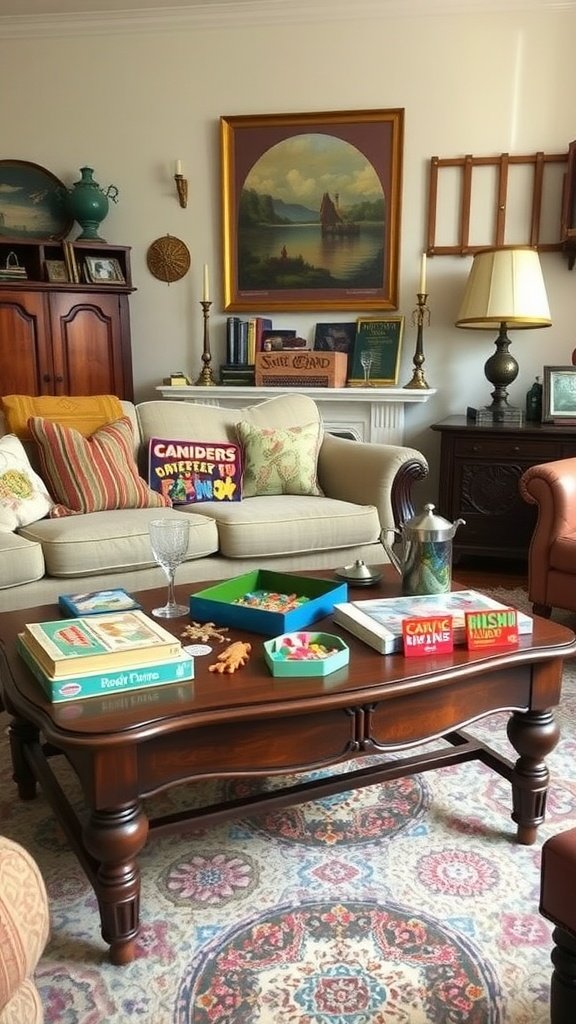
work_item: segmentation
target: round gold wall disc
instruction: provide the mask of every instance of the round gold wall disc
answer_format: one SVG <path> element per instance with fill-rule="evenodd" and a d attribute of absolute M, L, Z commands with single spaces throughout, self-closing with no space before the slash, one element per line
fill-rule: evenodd
<path fill-rule="evenodd" d="M 179 280 L 189 271 L 191 259 L 189 250 L 183 241 L 168 234 L 152 242 L 147 252 L 147 264 L 150 271 L 157 279 L 170 283 Z"/>

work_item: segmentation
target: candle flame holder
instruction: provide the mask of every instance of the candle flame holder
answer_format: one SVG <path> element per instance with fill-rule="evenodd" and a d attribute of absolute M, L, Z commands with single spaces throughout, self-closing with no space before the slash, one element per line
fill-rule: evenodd
<path fill-rule="evenodd" d="M 174 177 L 177 192 L 181 208 L 187 208 L 188 190 L 188 181 L 182 174 L 176 173 Z"/>
<path fill-rule="evenodd" d="M 429 294 L 420 291 L 417 295 L 417 306 L 412 313 L 412 324 L 417 326 L 417 337 L 415 353 L 413 358 L 414 368 L 411 380 L 404 387 L 408 389 L 428 389 L 429 385 L 426 381 L 422 367 L 425 361 L 423 345 L 423 334 L 424 324 L 430 325 L 430 311 L 426 303 Z"/>
<path fill-rule="evenodd" d="M 211 357 L 209 334 L 209 313 L 212 302 L 207 300 L 201 300 L 200 305 L 202 306 L 204 323 L 203 334 L 203 350 L 202 357 L 203 367 L 196 381 L 196 386 L 215 386 L 216 384 L 211 366 Z"/>

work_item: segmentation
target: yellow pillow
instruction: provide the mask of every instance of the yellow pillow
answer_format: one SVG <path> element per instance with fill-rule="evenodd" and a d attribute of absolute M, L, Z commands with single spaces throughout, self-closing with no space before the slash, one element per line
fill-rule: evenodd
<path fill-rule="evenodd" d="M 89 436 L 101 427 L 122 418 L 124 413 L 120 400 L 116 396 L 110 395 L 78 396 L 44 396 L 10 395 L 2 398 L 2 405 L 6 423 L 6 432 L 11 433 L 22 439 L 30 439 L 31 435 L 27 425 L 30 417 L 39 417 L 76 430 L 84 436 Z"/>

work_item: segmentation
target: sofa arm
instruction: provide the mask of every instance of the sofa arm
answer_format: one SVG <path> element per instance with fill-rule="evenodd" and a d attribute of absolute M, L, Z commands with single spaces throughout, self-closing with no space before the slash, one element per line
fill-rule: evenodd
<path fill-rule="evenodd" d="M 409 447 L 355 441 L 326 433 L 321 444 L 318 462 L 318 477 L 321 488 L 327 497 L 360 504 L 373 504 L 377 509 L 382 530 L 393 530 L 415 513 L 411 493 L 414 482 L 426 478 L 428 471 L 427 461 L 421 453 Z"/>
<path fill-rule="evenodd" d="M 576 457 L 533 466 L 524 472 L 519 481 L 519 491 L 524 500 L 538 506 L 538 516 L 531 540 L 529 552 L 529 598 L 534 603 L 545 607 L 549 604 L 547 593 L 547 582 L 550 565 L 550 551 L 558 539 L 576 531 Z"/>
<path fill-rule="evenodd" d="M 32 976 L 47 940 L 49 927 L 48 901 L 43 880 L 36 864 L 28 852 L 11 840 L 0 836 L 0 1024 L 36 1024 L 43 1020 L 42 1007 Z"/>

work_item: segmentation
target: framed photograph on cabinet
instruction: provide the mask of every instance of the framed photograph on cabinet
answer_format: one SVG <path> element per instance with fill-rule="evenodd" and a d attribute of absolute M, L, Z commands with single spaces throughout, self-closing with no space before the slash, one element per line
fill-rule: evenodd
<path fill-rule="evenodd" d="M 118 260 L 114 258 L 98 256 L 98 257 L 86 256 L 85 261 L 86 275 L 89 283 L 100 284 L 122 284 L 126 282 Z"/>
<path fill-rule="evenodd" d="M 543 394 L 542 417 L 543 422 L 568 423 L 572 424 L 576 423 L 576 366 L 543 366 Z"/>
<path fill-rule="evenodd" d="M 222 194 L 225 310 L 275 311 L 330 310 L 386 310 L 398 308 L 398 288 L 404 110 L 400 109 L 290 114 L 221 116 L 220 121 L 223 190 Z"/>
<path fill-rule="evenodd" d="M 51 282 L 56 283 L 68 283 L 69 279 L 65 261 L 63 260 L 45 260 L 45 265 L 46 279 Z"/>
<path fill-rule="evenodd" d="M 357 321 L 352 363 L 348 386 L 365 387 L 397 386 L 404 324 L 404 316 L 399 316 L 386 319 L 370 318 L 361 318 Z"/>

